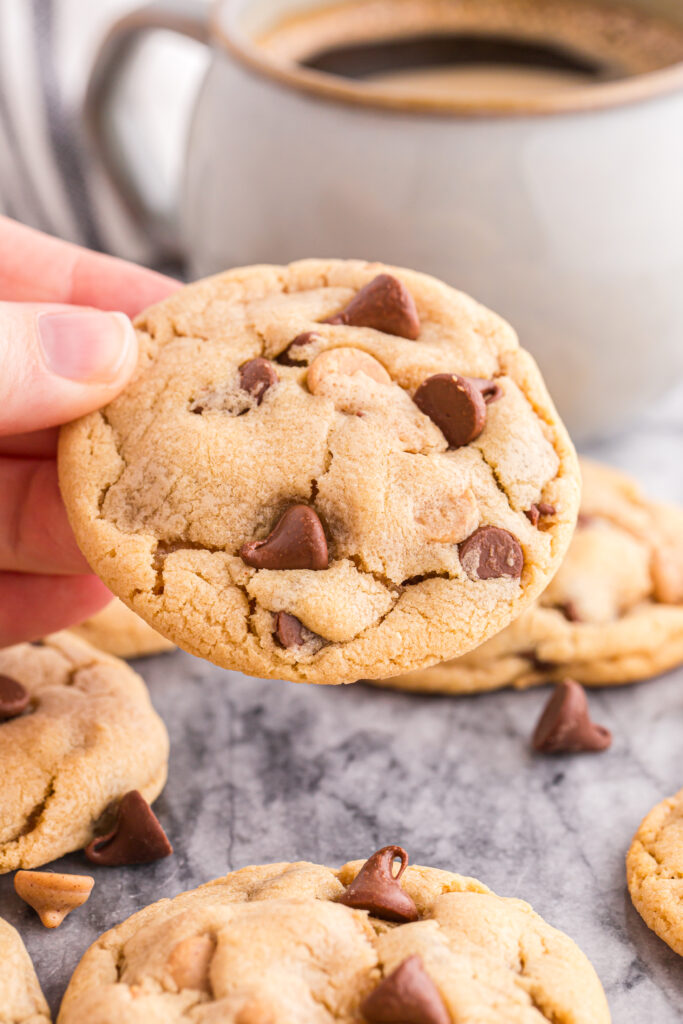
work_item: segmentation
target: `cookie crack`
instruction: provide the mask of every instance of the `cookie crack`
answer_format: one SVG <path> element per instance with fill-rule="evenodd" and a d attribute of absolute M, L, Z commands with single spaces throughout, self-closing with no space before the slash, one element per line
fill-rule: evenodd
<path fill-rule="evenodd" d="M 25 836 L 36 830 L 40 824 L 49 803 L 55 792 L 58 772 L 52 773 L 44 790 L 43 796 L 39 802 L 35 804 L 27 817 L 25 825 L 10 838 L 3 843 L 1 847 L 6 847 L 17 842 Z"/>
<path fill-rule="evenodd" d="M 504 496 L 512 513 L 519 514 L 519 510 L 514 507 L 510 496 L 501 478 L 497 467 L 490 461 L 486 457 L 481 448 L 476 448 L 482 461 L 488 468 L 495 484 L 498 489 Z"/>
<path fill-rule="evenodd" d="M 171 554 L 177 551 L 192 550 L 202 550 L 211 553 L 225 553 L 225 549 L 220 547 L 178 538 L 171 541 L 158 541 L 152 554 L 152 568 L 155 573 L 155 581 L 151 592 L 157 596 L 163 595 L 165 586 L 164 579 L 164 571 L 166 558 Z"/>
<path fill-rule="evenodd" d="M 109 490 L 119 482 L 126 468 L 122 454 L 120 437 L 107 415 L 106 408 L 98 410 L 100 416 L 111 432 L 112 442 L 117 455 L 121 463 L 121 467 L 120 471 L 114 480 L 106 484 L 101 488 L 97 498 L 98 518 L 102 518 L 103 514 L 103 507 Z"/>

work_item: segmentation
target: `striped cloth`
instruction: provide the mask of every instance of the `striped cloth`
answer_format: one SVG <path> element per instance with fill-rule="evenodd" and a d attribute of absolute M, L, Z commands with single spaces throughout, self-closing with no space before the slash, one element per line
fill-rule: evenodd
<path fill-rule="evenodd" d="M 159 265 L 160 257 L 145 227 L 132 221 L 92 157 L 83 128 L 82 102 L 90 68 L 101 39 L 114 20 L 140 4 L 134 0 L 0 0 L 0 212 L 62 238 L 152 265 Z M 183 140 L 177 122 L 186 118 L 206 58 L 195 51 L 189 59 L 187 79 L 166 67 L 166 79 L 155 87 L 149 83 L 149 58 L 134 76 L 136 60 L 130 67 L 134 90 L 147 95 L 148 118 L 144 143 L 168 151 L 169 144 L 163 132 Z M 168 168 L 158 168 L 153 157 L 143 162 L 151 168 L 150 190 L 168 174 Z M 157 36 L 143 45 L 163 52 L 165 37 Z M 189 55 L 194 45 L 176 38 L 172 45 Z M 176 178 L 182 159 L 182 151 L 170 158 Z M 137 93 L 132 98 L 130 82 L 127 94 L 129 105 L 137 107 Z M 133 120 L 124 109 L 124 121 Z"/>

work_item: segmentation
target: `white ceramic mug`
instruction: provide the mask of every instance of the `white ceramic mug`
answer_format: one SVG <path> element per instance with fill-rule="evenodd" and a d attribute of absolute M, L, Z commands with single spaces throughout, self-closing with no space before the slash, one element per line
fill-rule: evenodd
<path fill-rule="evenodd" d="M 554 397 L 577 441 L 615 431 L 655 398 L 683 371 L 683 65 L 578 90 L 524 107 L 494 111 L 451 101 L 438 106 L 425 100 L 407 104 L 364 84 L 296 66 L 277 64 L 252 41 L 264 27 L 291 11 L 318 6 L 330 0 L 221 0 L 208 17 L 204 4 L 158 0 L 116 25 L 103 47 L 91 81 L 87 111 L 97 141 L 131 206 L 137 203 L 107 135 L 106 98 L 124 52 L 138 33 L 160 27 L 191 35 L 212 47 L 211 63 L 196 102 L 187 148 L 180 214 L 180 246 L 195 277 L 234 265 L 290 260 L 311 255 L 370 258 L 424 270 L 468 292 L 509 319 L 538 360 Z M 665 12 L 683 23 L 683 5 L 677 0 L 630 0 L 631 4 Z"/>

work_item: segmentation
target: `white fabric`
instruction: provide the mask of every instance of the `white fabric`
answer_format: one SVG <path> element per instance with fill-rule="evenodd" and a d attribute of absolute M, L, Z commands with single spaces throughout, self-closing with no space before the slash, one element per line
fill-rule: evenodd
<path fill-rule="evenodd" d="M 90 70 L 102 37 L 116 19 L 139 5 L 133 0 L 0 0 L 0 212 L 50 233 L 135 260 L 158 265 L 162 257 L 146 224 L 134 223 L 102 173 L 87 140 L 82 115 L 82 101 Z M 184 157 L 185 131 L 196 92 L 206 66 L 207 54 L 200 45 L 163 32 L 144 38 L 131 56 L 111 104 L 111 121 L 147 203 L 172 223 L 177 213 L 180 174 Z"/>

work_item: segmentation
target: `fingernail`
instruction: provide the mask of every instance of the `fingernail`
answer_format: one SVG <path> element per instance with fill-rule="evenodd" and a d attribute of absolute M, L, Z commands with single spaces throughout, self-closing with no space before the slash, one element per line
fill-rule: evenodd
<path fill-rule="evenodd" d="M 53 374 L 76 381 L 106 384 L 116 379 L 135 339 L 134 331 L 131 322 L 123 313 L 73 310 L 65 312 L 42 313 L 38 316 L 37 327 L 41 350 L 46 367 Z"/>

